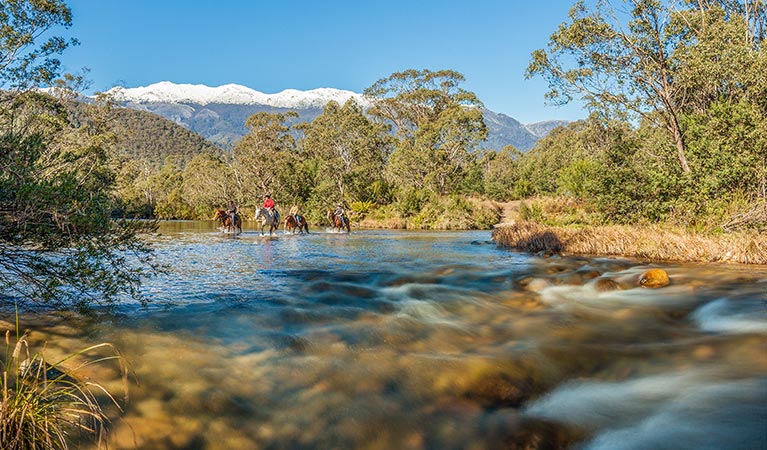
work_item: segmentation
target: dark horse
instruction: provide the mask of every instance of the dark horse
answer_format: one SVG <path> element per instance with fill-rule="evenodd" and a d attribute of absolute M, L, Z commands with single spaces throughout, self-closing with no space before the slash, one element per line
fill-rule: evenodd
<path fill-rule="evenodd" d="M 239 214 L 235 214 L 233 224 L 229 214 L 225 210 L 221 209 L 217 209 L 215 213 L 214 219 L 219 221 L 223 232 L 225 228 L 227 232 L 231 232 L 235 229 L 238 233 L 242 233 L 242 223 L 241 218 Z"/>
<path fill-rule="evenodd" d="M 286 232 L 295 233 L 297 230 L 300 235 L 304 231 L 309 234 L 308 224 L 303 216 L 297 214 L 294 219 L 294 215 L 287 215 L 284 224 Z"/>
<path fill-rule="evenodd" d="M 351 232 L 350 231 L 350 224 L 348 219 L 345 215 L 338 217 L 340 216 L 335 215 L 333 211 L 328 210 L 326 216 L 331 226 L 334 230 L 341 231 L 345 228 L 347 233 Z"/>

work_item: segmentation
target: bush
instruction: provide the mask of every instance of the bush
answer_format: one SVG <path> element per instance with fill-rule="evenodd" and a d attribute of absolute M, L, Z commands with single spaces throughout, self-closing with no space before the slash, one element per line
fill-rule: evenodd
<path fill-rule="evenodd" d="M 74 370 L 65 369 L 64 364 L 71 364 L 92 352 L 107 349 L 113 352 L 113 356 L 102 357 L 79 364 L 78 370 L 90 365 L 110 360 L 122 361 L 120 356 L 110 344 L 95 345 L 72 354 L 53 364 L 49 364 L 41 352 L 30 354 L 28 333 L 17 339 L 11 353 L 10 329 L 6 334 L 6 357 L 0 363 L 2 398 L 0 402 L 0 447 L 6 450 L 49 449 L 69 449 L 69 438 L 74 434 L 91 436 L 99 448 L 106 447 L 106 426 L 109 421 L 100 404 L 97 395 L 106 395 L 110 402 L 120 408 L 114 397 L 102 386 L 79 379 Z"/>

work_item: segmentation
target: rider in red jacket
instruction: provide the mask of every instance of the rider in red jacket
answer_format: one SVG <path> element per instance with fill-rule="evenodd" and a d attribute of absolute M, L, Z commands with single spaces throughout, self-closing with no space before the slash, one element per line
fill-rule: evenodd
<path fill-rule="evenodd" d="M 274 200 L 272 199 L 270 195 L 265 195 L 264 205 L 262 205 L 273 213 L 274 212 L 275 204 Z"/>
<path fill-rule="evenodd" d="M 262 206 L 268 210 L 278 223 L 280 221 L 280 217 L 279 213 L 275 210 L 275 203 L 273 199 L 271 198 L 270 194 L 265 195 L 264 205 Z"/>

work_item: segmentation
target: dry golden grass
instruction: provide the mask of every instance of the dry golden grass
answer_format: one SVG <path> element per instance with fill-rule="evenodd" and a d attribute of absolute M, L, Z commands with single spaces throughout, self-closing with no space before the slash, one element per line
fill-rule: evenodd
<path fill-rule="evenodd" d="M 400 218 L 391 218 L 379 220 L 367 218 L 357 222 L 360 228 L 388 229 L 407 229 L 407 220 Z"/>
<path fill-rule="evenodd" d="M 579 228 L 546 226 L 531 222 L 514 222 L 497 228 L 493 232 L 493 238 L 498 245 L 530 252 L 553 252 L 569 254 L 607 255 L 645 258 L 662 261 L 717 262 L 727 262 L 749 264 L 767 264 L 767 232 L 745 232 L 716 235 L 706 235 L 652 226 L 590 226 Z"/>

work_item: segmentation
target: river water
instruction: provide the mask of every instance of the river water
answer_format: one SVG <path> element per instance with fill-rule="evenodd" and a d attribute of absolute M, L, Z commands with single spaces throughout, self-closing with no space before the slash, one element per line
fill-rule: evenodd
<path fill-rule="evenodd" d="M 308 236 L 277 234 L 270 239 L 251 229 L 236 237 L 219 233 L 210 222 L 172 222 L 163 224 L 155 242 L 160 258 L 171 270 L 145 285 L 151 305 L 145 309 L 127 304 L 105 320 L 59 323 L 46 336 L 50 350 L 103 341 L 114 343 L 131 366 L 130 399 L 121 418 L 113 422 L 109 448 L 170 449 L 750 449 L 767 448 L 767 268 L 762 266 L 662 265 L 621 259 L 538 257 L 496 248 L 488 232 L 427 232 L 363 230 L 340 234 L 319 230 Z M 636 288 L 634 279 L 650 267 L 664 268 L 672 283 L 660 289 Z M 108 388 L 119 389 L 117 371 L 95 373 Z"/>

